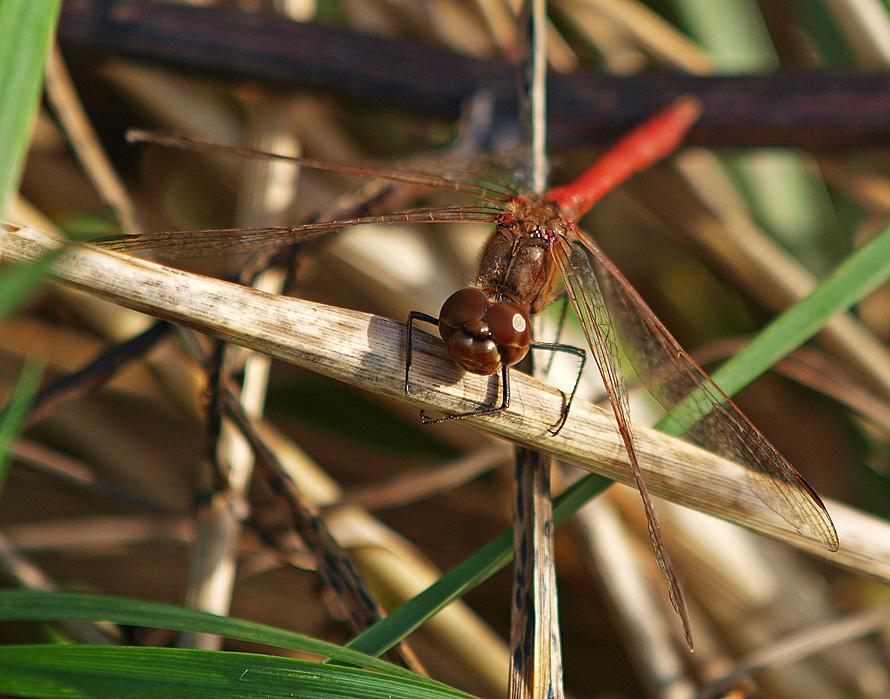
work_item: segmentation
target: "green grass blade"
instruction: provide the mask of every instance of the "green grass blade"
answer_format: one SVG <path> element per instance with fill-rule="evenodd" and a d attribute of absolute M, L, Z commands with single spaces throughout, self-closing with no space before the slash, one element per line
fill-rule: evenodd
<path fill-rule="evenodd" d="M 775 364 L 816 334 L 835 313 L 847 310 L 867 296 L 890 278 L 890 225 L 850 256 L 806 297 L 772 321 L 752 342 L 711 377 L 729 397 L 736 394 Z M 669 434 L 681 435 L 689 425 L 683 416 L 684 402 L 670 415 L 661 420 L 655 427 Z"/>
<path fill-rule="evenodd" d="M 42 361 L 30 357 L 25 363 L 11 398 L 7 406 L 0 414 L 0 493 L 5 482 L 9 464 L 9 448 L 18 436 L 27 418 L 34 398 L 38 390 L 43 367 Z"/>
<path fill-rule="evenodd" d="M 44 69 L 49 46 L 55 31 L 61 0 L 0 0 L 0 219 L 5 210 L 7 202 L 17 190 L 25 157 L 29 146 L 32 124 L 42 90 Z M 0 278 L 0 319 L 8 315 L 29 297 L 46 276 L 48 260 L 28 267 L 4 269 Z"/>
<path fill-rule="evenodd" d="M 34 295 L 45 281 L 49 274 L 51 265 L 60 255 L 64 248 L 60 248 L 49 253 L 40 259 L 30 264 L 17 266 L 4 265 L 0 273 L 0 321 L 9 316 L 25 303 Z"/>
<path fill-rule="evenodd" d="M 441 577 L 438 581 L 352 640 L 347 647 L 374 656 L 380 655 L 404 639 L 439 611 L 483 582 L 511 562 L 513 558 L 513 529 L 511 528 L 483 547 L 470 557 Z M 574 484 L 554 500 L 554 524 L 558 526 L 587 502 L 607 488 L 613 482 L 592 473 Z"/>
<path fill-rule="evenodd" d="M 202 699 L 298 697 L 302 699 L 358 698 L 365 699 L 466 699 L 469 695 L 419 675 L 398 676 L 360 669 L 257 654 L 182 649 L 99 646 L 14 646 L 0 647 L 0 694 L 47 699 L 120 699 L 146 699 L 179 698 Z"/>
<path fill-rule="evenodd" d="M 0 215 L 10 197 L 17 190 L 23 162 L 30 140 L 31 126 L 42 88 L 45 61 L 51 39 L 54 34 L 61 0 L 1 0 L 0 5 L 0 104 Z"/>
<path fill-rule="evenodd" d="M 256 623 L 153 602 L 94 595 L 24 591 L 0 591 L 0 621 L 105 621 L 120 624 L 208 633 L 277 647 L 299 650 L 353 665 L 391 674 L 413 676 L 412 672 L 357 652 L 295 633 Z"/>
<path fill-rule="evenodd" d="M 738 73 L 764 72 L 775 68 L 779 62 L 765 23 L 755 0 L 724 0 L 717 2 L 710 0 L 674 0 L 672 4 L 682 26 L 712 57 L 718 71 L 729 74 Z"/>

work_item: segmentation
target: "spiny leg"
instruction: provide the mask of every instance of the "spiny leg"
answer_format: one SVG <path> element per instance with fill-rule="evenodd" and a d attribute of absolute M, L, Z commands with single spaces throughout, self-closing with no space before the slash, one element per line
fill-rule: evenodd
<path fill-rule="evenodd" d="M 498 406 L 491 408 L 481 407 L 475 410 L 462 413 L 454 413 L 441 418 L 433 418 L 429 416 L 422 410 L 420 414 L 423 424 L 436 424 L 451 420 L 498 413 L 508 408 L 510 401 L 510 389 L 508 368 L 503 366 L 501 372 L 503 389 L 501 402 Z M 433 316 L 417 311 L 411 311 L 406 326 L 406 358 L 405 381 L 405 395 L 410 396 L 409 374 L 412 357 L 413 343 L 412 333 L 414 320 L 427 322 L 438 326 L 439 320 Z"/>
<path fill-rule="evenodd" d="M 415 320 L 427 322 L 432 324 L 438 326 L 439 320 L 431 315 L 416 311 L 410 311 L 406 326 L 405 355 L 405 395 L 410 397 L 409 376 L 410 366 L 412 361 L 413 325 Z"/>
<path fill-rule="evenodd" d="M 480 407 L 474 410 L 463 413 L 455 413 L 439 418 L 433 418 L 429 416 L 422 409 L 420 414 L 422 423 L 426 425 L 442 423 L 450 420 L 495 414 L 504 411 L 509 407 L 510 399 L 510 391 L 509 372 L 508 367 L 502 365 L 501 374 L 502 379 L 501 382 L 503 388 L 501 405 L 491 408 Z"/>
<path fill-rule="evenodd" d="M 571 345 L 556 343 L 531 342 L 531 349 L 542 350 L 547 350 L 553 352 L 563 352 L 574 355 L 579 358 L 580 363 L 573 387 L 566 400 L 564 408 L 558 421 L 554 426 L 548 429 L 551 435 L 555 436 L 560 432 L 566 421 L 574 398 L 580 383 L 580 381 L 587 359 L 587 355 L 584 349 Z"/>

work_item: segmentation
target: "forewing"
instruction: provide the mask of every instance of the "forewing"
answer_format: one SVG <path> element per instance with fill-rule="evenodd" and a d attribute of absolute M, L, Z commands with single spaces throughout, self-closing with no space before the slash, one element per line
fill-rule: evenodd
<path fill-rule="evenodd" d="M 632 472 L 644 504 L 650 536 L 659 566 L 668 580 L 671 600 L 683 623 L 688 644 L 692 646 L 691 629 L 683 593 L 660 528 L 659 518 L 650 498 L 635 450 L 626 387 L 619 367 L 620 359 L 612 322 L 587 254 L 580 244 L 570 242 L 560 236 L 553 241 L 552 248 L 566 291 L 577 314 L 603 380 L 629 460 Z"/>
<path fill-rule="evenodd" d="M 573 231 L 590 254 L 597 280 L 614 319 L 626 353 L 639 377 L 651 394 L 681 427 L 682 433 L 714 452 L 745 467 L 749 483 L 756 494 L 772 509 L 806 536 L 820 540 L 830 552 L 839 548 L 838 536 L 828 513 L 818 495 L 682 348 L 661 323 L 630 284 L 590 237 L 578 228 Z"/>
<path fill-rule="evenodd" d="M 172 257 L 191 257 L 252 252 L 310 241 L 344 228 L 365 224 L 449 222 L 460 221 L 494 221 L 501 209 L 491 207 L 457 208 L 450 207 L 412 210 L 392 214 L 314 223 L 297 226 L 162 232 L 113 236 L 97 239 L 90 242 L 108 249 L 124 251 L 144 249 L 151 249 Z"/>

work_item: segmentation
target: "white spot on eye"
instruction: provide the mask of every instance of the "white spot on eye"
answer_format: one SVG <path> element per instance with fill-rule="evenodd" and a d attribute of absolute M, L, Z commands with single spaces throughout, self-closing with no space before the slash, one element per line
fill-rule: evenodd
<path fill-rule="evenodd" d="M 527 324 L 525 319 L 522 314 L 516 313 L 513 317 L 512 322 L 512 326 L 516 332 L 523 332 L 526 330 Z"/>

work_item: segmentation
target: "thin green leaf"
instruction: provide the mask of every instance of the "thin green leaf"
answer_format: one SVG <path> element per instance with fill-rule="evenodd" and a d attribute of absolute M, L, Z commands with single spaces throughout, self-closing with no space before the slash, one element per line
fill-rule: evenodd
<path fill-rule="evenodd" d="M 771 42 L 768 30 L 755 0 L 724 0 L 720 2 L 709 0 L 674 0 L 672 4 L 682 25 L 692 38 L 710 53 L 720 73 L 747 73 L 774 69 L 779 61 Z"/>
<path fill-rule="evenodd" d="M 476 587 L 508 564 L 513 560 L 513 528 L 502 534 L 443 576 L 438 581 L 369 628 L 350 642 L 347 647 L 374 656 L 380 655 L 404 639 L 443 608 Z M 554 525 L 560 525 L 587 502 L 607 488 L 613 482 L 601 476 L 590 474 L 573 485 L 554 499 Z"/>
<path fill-rule="evenodd" d="M 737 393 L 817 333 L 833 314 L 846 310 L 866 297 L 890 278 L 890 225 L 850 256 L 806 297 L 772 321 L 751 343 L 713 375 L 713 380 L 729 397 Z M 660 421 L 655 428 L 674 435 L 682 434 L 688 426 L 683 413 L 684 402 L 670 415 Z"/>
<path fill-rule="evenodd" d="M 30 140 L 31 126 L 42 88 L 44 67 L 47 53 L 56 26 L 61 0 L 3 0 L 0 4 L 0 102 L 0 214 L 9 198 L 17 190 L 23 162 Z"/>
<path fill-rule="evenodd" d="M 187 697 L 194 699 L 297 697 L 304 699 L 356 698 L 369 699 L 437 699 L 464 699 L 471 696 L 419 675 L 398 676 L 354 668 L 265 655 L 184 649 L 93 646 L 0 646 L 0 693 L 38 699 L 117 699 L 121 697 L 154 699 Z"/>
<path fill-rule="evenodd" d="M 6 208 L 6 204 L 18 187 L 25 156 L 29 146 L 32 123 L 42 89 L 45 62 L 50 43 L 55 31 L 61 0 L 1 0 L 0 5 L 0 113 L 0 217 Z M 28 298 L 45 278 L 49 259 L 29 266 L 5 269 L 0 277 L 0 319 L 7 316 Z"/>
<path fill-rule="evenodd" d="M 251 622 L 153 602 L 94 595 L 24 591 L 0 591 L 0 621 L 41 621 L 80 620 L 107 621 L 113 623 L 214 634 L 230 638 L 307 652 L 359 667 L 365 667 L 393 675 L 413 677 L 415 673 L 358 652 L 291 632 Z"/>
<path fill-rule="evenodd" d="M 31 356 L 25 363 L 11 398 L 7 406 L 0 414 L 0 492 L 2 492 L 8 470 L 9 460 L 9 448 L 18 437 L 28 415 L 35 396 L 38 390 L 43 367 L 43 362 Z"/>

